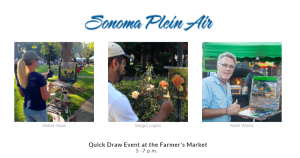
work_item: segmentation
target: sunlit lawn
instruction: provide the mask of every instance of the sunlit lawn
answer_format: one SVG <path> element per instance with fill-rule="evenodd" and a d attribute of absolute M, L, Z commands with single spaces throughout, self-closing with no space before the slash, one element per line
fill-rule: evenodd
<path fill-rule="evenodd" d="M 42 74 L 44 72 L 48 72 L 49 68 L 49 65 L 39 65 L 37 69 L 34 71 L 38 72 Z M 59 71 L 59 66 L 57 65 L 51 65 L 51 69 L 54 73 L 56 75 L 60 74 L 59 73 L 58 69 Z"/>
<path fill-rule="evenodd" d="M 88 67 L 87 68 L 80 71 L 81 72 L 76 75 L 80 76 L 94 76 L 94 65 Z M 37 72 L 41 73 L 46 72 L 48 72 L 49 68 L 49 65 L 39 65 L 36 71 Z M 51 70 L 54 71 L 54 75 L 58 75 L 59 73 L 59 66 L 57 65 L 51 65 Z"/>
<path fill-rule="evenodd" d="M 16 78 L 14 78 L 14 100 L 15 106 L 14 110 L 15 122 L 23 122 L 25 121 L 25 117 L 23 113 L 23 104 L 24 98 L 22 97 L 21 96 L 18 90 L 18 88 L 16 82 Z"/>
<path fill-rule="evenodd" d="M 83 103 L 94 95 L 94 78 L 77 78 L 77 82 L 73 85 L 75 88 L 75 92 L 71 90 L 67 95 L 68 99 L 71 103 L 71 108 L 70 108 L 72 115 Z M 16 85 L 16 79 L 14 79 L 14 90 L 15 110 L 15 122 L 24 122 L 25 118 L 23 114 L 23 104 L 24 98 L 20 96 L 18 89 Z M 55 76 L 52 78 L 48 79 L 48 83 L 53 82 L 59 78 Z M 62 95 L 61 94 L 60 92 L 56 92 L 56 98 L 58 98 Z M 63 113 L 62 116 L 66 121 L 67 117 L 65 113 Z M 49 99 L 46 103 L 50 102 L 52 98 L 49 98 Z M 56 89 L 51 90 L 54 92 L 55 90 Z"/>
<path fill-rule="evenodd" d="M 86 69 L 81 70 L 80 73 L 77 73 L 78 76 L 94 76 L 94 65 L 90 65 L 92 66 L 86 67 Z"/>

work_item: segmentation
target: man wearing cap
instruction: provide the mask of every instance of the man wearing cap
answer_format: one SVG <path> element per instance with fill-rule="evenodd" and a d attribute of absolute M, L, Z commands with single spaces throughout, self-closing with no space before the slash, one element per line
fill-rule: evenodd
<path fill-rule="evenodd" d="M 236 115 L 239 113 L 240 107 L 237 100 L 233 103 L 233 100 L 231 94 L 231 90 L 230 86 L 227 82 L 232 75 L 236 64 L 236 56 L 230 53 L 226 52 L 219 55 L 217 63 L 217 69 L 218 69 L 217 73 L 212 76 L 204 78 L 202 81 L 202 122 L 230 122 L 231 120 L 230 115 Z"/>
<path fill-rule="evenodd" d="M 133 59 L 131 56 L 127 55 L 119 45 L 115 43 L 108 43 L 108 122 L 135 122 L 139 121 L 138 117 L 137 117 L 132 108 L 127 97 L 116 89 L 113 85 L 116 82 L 118 82 L 122 80 L 123 76 L 125 57 L 128 58 Z M 166 99 L 160 109 L 159 113 L 149 122 L 158 122 L 163 121 L 164 118 L 172 111 L 173 107 L 172 101 L 170 99 Z"/>
<path fill-rule="evenodd" d="M 248 93 L 248 100 L 250 104 L 250 96 L 252 85 L 252 80 L 254 76 L 262 76 L 264 75 L 260 74 L 260 66 L 256 64 L 253 66 L 253 68 L 252 73 L 246 78 L 244 90 L 245 93 Z"/>

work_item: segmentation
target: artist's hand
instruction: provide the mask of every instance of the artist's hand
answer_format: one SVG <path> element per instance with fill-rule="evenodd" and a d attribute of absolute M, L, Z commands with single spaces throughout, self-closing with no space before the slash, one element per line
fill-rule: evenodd
<path fill-rule="evenodd" d="M 227 114 L 230 115 L 235 115 L 239 114 L 240 109 L 240 105 L 238 104 L 238 100 L 237 100 L 227 108 Z"/>
<path fill-rule="evenodd" d="M 170 114 L 173 108 L 173 104 L 171 99 L 169 98 L 167 99 L 165 99 L 161 107 L 159 112 L 163 113 L 165 116 L 169 114 L 169 112 Z"/>
<path fill-rule="evenodd" d="M 51 82 L 48 84 L 48 88 L 51 89 L 53 88 L 53 86 Z"/>

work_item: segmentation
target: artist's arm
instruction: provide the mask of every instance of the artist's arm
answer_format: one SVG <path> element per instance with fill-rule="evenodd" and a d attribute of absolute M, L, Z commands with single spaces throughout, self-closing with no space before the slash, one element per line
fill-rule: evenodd
<path fill-rule="evenodd" d="M 125 95 L 124 95 L 112 100 L 112 99 L 108 101 L 112 104 L 109 107 L 108 112 L 109 120 L 113 121 L 114 122 L 136 122 L 139 120 L 135 113 L 134 112 L 131 106 L 129 101 Z"/>
<path fill-rule="evenodd" d="M 244 86 L 244 92 L 247 93 L 248 93 L 248 86 Z"/>
<path fill-rule="evenodd" d="M 209 119 L 216 118 L 221 116 L 226 115 L 226 109 L 214 109 L 204 108 L 202 111 L 202 119 Z"/>
<path fill-rule="evenodd" d="M 227 108 L 217 109 L 212 109 L 206 108 L 202 109 L 202 118 L 205 119 L 210 119 L 218 117 L 225 115 L 237 115 L 239 113 L 240 109 L 240 105 L 238 104 L 238 100 L 237 100 Z"/>
<path fill-rule="evenodd" d="M 53 87 L 51 81 L 47 87 L 47 85 L 42 87 L 40 87 L 41 95 L 43 99 L 43 100 L 47 101 L 49 99 L 52 87 Z M 48 90 L 47 88 L 48 86 Z"/>
<path fill-rule="evenodd" d="M 226 115 L 226 109 L 210 109 L 210 107 L 212 100 L 211 84 L 210 84 L 209 80 L 205 79 L 203 79 L 202 82 L 202 119 L 210 119 L 218 117 L 225 115 Z"/>
<path fill-rule="evenodd" d="M 53 86 L 51 82 L 47 85 L 47 81 L 46 81 L 45 77 L 40 77 L 39 80 L 36 81 L 36 84 L 39 85 L 41 94 L 43 100 L 47 101 L 48 100 L 50 96 L 51 90 Z"/>
<path fill-rule="evenodd" d="M 246 93 L 248 93 L 248 87 L 251 86 L 251 83 L 249 83 L 250 81 L 249 77 L 250 78 L 249 76 L 248 76 L 245 82 L 244 91 Z"/>
<path fill-rule="evenodd" d="M 23 97 L 24 97 L 24 95 L 21 89 L 18 87 L 20 95 Z"/>
<path fill-rule="evenodd" d="M 173 105 L 171 100 L 170 98 L 165 100 L 164 101 L 158 113 L 154 118 L 149 121 L 150 122 L 162 122 L 165 117 L 172 111 L 173 107 Z"/>

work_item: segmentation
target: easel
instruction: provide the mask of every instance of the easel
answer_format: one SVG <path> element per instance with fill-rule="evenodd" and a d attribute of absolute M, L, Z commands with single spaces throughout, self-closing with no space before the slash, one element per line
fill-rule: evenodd
<path fill-rule="evenodd" d="M 178 42 L 177 45 L 177 67 L 182 67 L 183 65 L 182 54 L 183 56 L 183 44 L 182 42 Z M 181 115 L 182 117 L 182 100 L 178 98 L 176 101 L 176 106 L 177 118 L 173 121 L 176 122 L 180 122 L 182 121 L 181 117 L 182 119 Z"/>
<path fill-rule="evenodd" d="M 60 66 L 59 67 L 59 79 L 54 82 L 53 81 L 53 86 L 58 86 L 61 91 L 61 95 L 60 98 L 63 96 L 63 100 L 60 100 L 59 98 L 59 102 L 57 103 L 51 103 L 53 102 L 48 103 L 47 108 L 47 112 L 49 112 L 58 115 L 58 120 L 59 122 L 61 117 L 60 117 L 62 112 L 66 112 L 68 120 L 68 123 L 71 113 L 70 107 L 71 105 L 69 101 L 68 102 L 67 93 L 68 93 L 66 89 L 72 87 L 72 86 L 77 80 L 77 64 L 74 62 L 62 62 Z M 61 104 L 60 105 L 60 106 L 57 105 Z M 66 106 L 61 106 L 64 105 Z"/>

